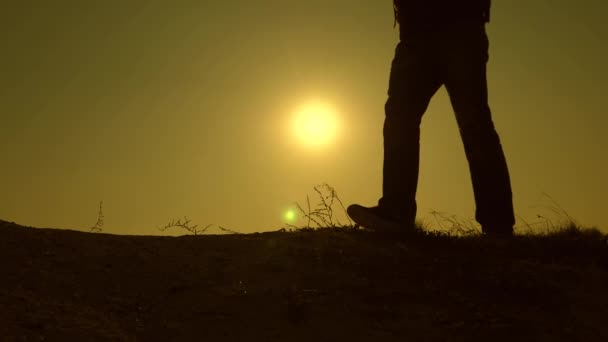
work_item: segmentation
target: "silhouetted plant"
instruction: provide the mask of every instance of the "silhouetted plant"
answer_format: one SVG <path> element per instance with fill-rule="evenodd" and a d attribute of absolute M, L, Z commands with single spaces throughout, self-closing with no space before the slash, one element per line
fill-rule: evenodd
<path fill-rule="evenodd" d="M 104 217 L 102 209 L 102 205 L 103 201 L 100 201 L 99 208 L 98 216 L 96 224 L 90 228 L 90 232 L 94 232 L 92 233 L 98 232 L 102 232 L 103 230 L 104 221 Z"/>
<path fill-rule="evenodd" d="M 449 235 L 464 236 L 471 236 L 480 234 L 481 230 L 478 225 L 475 221 L 471 219 L 467 219 L 453 215 L 448 214 L 435 211 L 433 211 L 429 214 L 433 215 L 434 218 L 441 231 Z"/>
<path fill-rule="evenodd" d="M 567 234 L 568 231 L 577 232 L 584 230 L 572 216 L 555 201 L 552 197 L 543 192 L 543 196 L 550 200 L 551 204 L 548 206 L 542 206 L 554 214 L 557 217 L 553 219 L 546 215 L 538 214 L 535 217 L 541 220 L 534 222 L 527 222 L 522 216 L 517 216 L 524 224 L 513 228 L 523 233 L 535 235 L 542 234 L 547 235 L 556 234 L 560 235 Z M 481 230 L 479 225 L 475 220 L 462 218 L 455 215 L 433 211 L 429 214 L 432 214 L 440 230 L 445 232 L 449 235 L 464 236 L 471 236 L 480 234 Z M 527 230 L 521 229 L 526 227 Z"/>
<path fill-rule="evenodd" d="M 240 234 L 242 233 L 229 229 L 225 228 L 221 226 L 217 226 L 220 230 L 226 233 L 233 234 Z"/>
<path fill-rule="evenodd" d="M 543 197 L 548 198 L 552 205 L 542 206 L 542 207 L 552 212 L 556 217 L 556 222 L 546 215 L 540 214 L 536 214 L 536 218 L 541 220 L 530 223 L 521 217 L 518 218 L 525 223 L 524 225 L 527 229 L 527 233 L 539 233 L 550 234 L 554 232 L 561 231 L 568 228 L 572 228 L 576 230 L 580 229 L 579 223 L 569 215 L 567 211 L 560 206 L 551 196 L 545 193 L 542 193 Z"/>
<path fill-rule="evenodd" d="M 209 231 L 210 228 L 214 226 L 213 224 L 209 224 L 202 228 L 198 228 L 198 225 L 193 225 L 190 220 L 186 217 L 184 217 L 183 221 L 180 219 L 171 221 L 163 227 L 159 227 L 158 229 L 163 232 L 170 228 L 176 228 L 184 230 L 194 235 L 201 235 Z M 216 227 L 220 230 L 225 233 L 234 234 L 240 234 L 239 232 L 219 226 Z"/>
<path fill-rule="evenodd" d="M 211 223 L 203 228 L 198 229 L 198 225 L 192 225 L 190 220 L 184 217 L 184 222 L 180 219 L 171 221 L 163 227 L 160 227 L 159 230 L 163 232 L 170 228 L 179 228 L 185 230 L 194 235 L 198 235 L 203 234 L 213 225 Z"/>
<path fill-rule="evenodd" d="M 354 227 L 353 223 L 350 219 L 343 204 L 338 195 L 335 189 L 326 183 L 312 187 L 317 194 L 319 199 L 319 201 L 314 209 L 311 207 L 309 195 L 306 196 L 306 211 L 299 203 L 295 203 L 297 208 L 307 222 L 306 227 L 300 227 L 289 224 L 288 227 L 296 229 L 313 229 L 311 223 L 315 225 L 318 228 L 350 228 Z M 348 220 L 348 224 L 343 224 L 337 216 L 335 206 L 343 212 L 343 216 Z"/>

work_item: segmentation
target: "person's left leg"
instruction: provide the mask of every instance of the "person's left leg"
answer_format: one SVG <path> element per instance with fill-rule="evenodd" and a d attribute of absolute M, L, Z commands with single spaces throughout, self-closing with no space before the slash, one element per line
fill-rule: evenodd
<path fill-rule="evenodd" d="M 514 217 L 510 179 L 507 165 L 499 137 L 494 127 L 488 102 L 486 71 L 486 64 L 488 60 L 488 40 L 483 27 L 479 29 L 452 35 L 445 40 L 445 84 L 456 116 L 469 165 L 476 205 L 476 219 L 482 226 L 484 233 L 497 234 L 511 234 L 515 222 Z"/>

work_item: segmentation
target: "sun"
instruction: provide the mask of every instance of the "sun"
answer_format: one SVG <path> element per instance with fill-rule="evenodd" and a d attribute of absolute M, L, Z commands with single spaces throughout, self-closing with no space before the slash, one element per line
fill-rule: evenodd
<path fill-rule="evenodd" d="M 338 125 L 336 111 L 329 105 L 323 102 L 317 101 L 311 101 L 298 108 L 295 112 L 292 129 L 295 139 L 304 146 L 314 148 L 326 147 L 336 140 L 338 129 Z"/>

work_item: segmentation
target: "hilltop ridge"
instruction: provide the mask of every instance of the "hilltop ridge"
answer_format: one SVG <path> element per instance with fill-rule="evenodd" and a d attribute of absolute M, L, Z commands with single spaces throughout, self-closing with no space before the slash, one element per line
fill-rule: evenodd
<path fill-rule="evenodd" d="M 242 341 L 339 341 L 403 341 L 604 341 L 608 340 L 608 328 L 605 323 L 608 312 L 608 248 L 606 236 L 599 233 L 570 230 L 548 237 L 518 236 L 509 241 L 472 236 L 460 238 L 437 235 L 406 237 L 385 236 L 351 229 L 322 229 L 287 232 L 169 237 L 147 236 L 126 236 L 53 229 L 38 229 L 0 221 L 0 268 L 3 281 L 0 287 L 0 334 L 8 341 L 32 340 L 59 341 L 73 340 L 90 341 Z"/>

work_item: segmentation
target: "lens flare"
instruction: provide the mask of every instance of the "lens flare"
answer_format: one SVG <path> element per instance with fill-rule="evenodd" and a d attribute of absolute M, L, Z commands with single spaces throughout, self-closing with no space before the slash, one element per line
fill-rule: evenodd
<path fill-rule="evenodd" d="M 292 223 L 296 220 L 297 216 L 295 210 L 291 209 L 288 209 L 283 215 L 284 220 L 288 222 L 288 223 Z"/>

